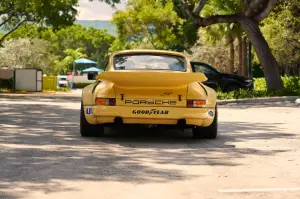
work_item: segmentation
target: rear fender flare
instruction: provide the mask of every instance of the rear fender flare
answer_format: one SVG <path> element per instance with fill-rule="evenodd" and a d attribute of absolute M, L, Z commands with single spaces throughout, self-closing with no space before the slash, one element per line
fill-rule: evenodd
<path fill-rule="evenodd" d="M 83 88 L 82 91 L 82 104 L 85 106 L 89 106 L 94 105 L 93 94 L 93 92 L 94 84 L 90 84 L 92 85 L 89 85 Z"/>

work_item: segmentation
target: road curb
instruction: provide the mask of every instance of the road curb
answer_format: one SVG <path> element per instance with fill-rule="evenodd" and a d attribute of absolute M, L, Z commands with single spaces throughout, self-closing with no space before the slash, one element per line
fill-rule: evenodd
<path fill-rule="evenodd" d="M 280 97 L 273 97 L 255 98 L 251 98 L 237 99 L 223 100 L 219 100 L 217 101 L 219 105 L 223 105 L 235 103 L 259 103 L 276 102 L 284 102 L 288 101 L 293 102 L 300 103 L 300 96 L 284 96 Z"/>

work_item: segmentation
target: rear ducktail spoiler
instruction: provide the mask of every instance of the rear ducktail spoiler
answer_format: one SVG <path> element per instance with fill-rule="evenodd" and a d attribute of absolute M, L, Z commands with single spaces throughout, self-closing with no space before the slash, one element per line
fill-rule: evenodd
<path fill-rule="evenodd" d="M 101 80 L 108 81 L 113 83 L 119 87 L 162 87 L 179 86 L 183 86 L 193 82 L 202 82 L 207 80 L 206 76 L 202 73 L 196 73 L 174 72 L 167 72 L 163 71 L 155 72 L 157 71 L 152 72 L 146 71 L 148 72 L 140 71 L 106 71 L 101 73 L 97 76 L 97 80 Z"/>

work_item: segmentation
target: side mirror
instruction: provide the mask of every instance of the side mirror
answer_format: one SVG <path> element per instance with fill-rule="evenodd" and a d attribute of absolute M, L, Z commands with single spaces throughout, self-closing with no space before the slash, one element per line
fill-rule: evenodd
<path fill-rule="evenodd" d="M 96 80 L 96 74 L 94 73 L 88 73 L 87 78 L 88 76 L 88 80 Z"/>

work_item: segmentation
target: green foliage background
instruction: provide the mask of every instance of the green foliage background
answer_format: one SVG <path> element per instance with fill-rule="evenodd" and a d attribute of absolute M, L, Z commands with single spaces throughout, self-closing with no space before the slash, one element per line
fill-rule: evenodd
<path fill-rule="evenodd" d="M 300 96 L 300 77 L 298 76 L 283 76 L 282 78 L 285 88 L 284 90 L 273 92 L 268 91 L 266 87 L 266 82 L 264 78 L 254 78 L 255 82 L 253 91 L 245 90 L 241 90 L 233 91 L 228 93 L 224 93 L 220 91 L 217 92 L 217 98 L 221 100 L 224 99 L 240 99 L 247 98 L 264 97 L 285 96 Z"/>
<path fill-rule="evenodd" d="M 98 67 L 104 68 L 109 55 L 115 51 L 131 49 L 160 49 L 184 52 L 201 61 L 206 62 L 220 69 L 227 65 L 229 55 L 226 40 L 230 35 L 234 40 L 235 50 L 237 50 L 237 38 L 244 37 L 244 32 L 238 24 L 216 24 L 208 27 L 197 29 L 194 21 L 187 19 L 179 0 L 128 0 L 125 11 L 119 11 L 114 14 L 112 21 L 115 25 L 117 34 L 113 34 L 107 30 L 89 27 L 75 23 L 77 0 L 51 0 L 46 2 L 30 0 L 14 0 L 14 14 L 2 28 L 7 32 L 19 23 L 26 19 L 20 28 L 5 39 L 10 42 L 2 42 L 3 46 L 0 50 L 1 67 L 13 67 L 19 65 L 26 67 L 35 67 L 43 69 L 49 75 L 65 74 L 69 69 L 72 62 L 77 58 L 86 57 L 98 62 Z M 286 88 L 285 93 L 297 93 L 297 80 L 286 79 L 290 76 L 300 76 L 300 0 L 287 1 L 283 0 L 278 0 L 277 6 L 267 18 L 260 23 L 260 28 L 279 64 L 281 74 Z M 220 15 L 238 13 L 243 9 L 243 0 L 210 0 L 201 13 L 202 16 Z M 12 57 L 10 51 L 24 43 L 28 43 L 25 49 L 19 47 L 18 52 L 29 55 L 22 58 L 7 60 L 2 57 Z M 254 57 L 253 64 L 253 74 L 255 78 L 263 77 L 263 73 L 258 60 L 253 50 Z M 253 96 L 266 95 L 274 95 L 262 89 L 256 90 L 254 94 L 239 92 L 227 95 L 237 97 L 245 95 Z M 0 2 L 0 11 L 5 10 L 12 1 L 4 0 Z M 263 84 L 261 79 L 256 79 L 258 89 Z M 119 0 L 106 1 L 107 4 L 119 3 Z M 1 15 L 1 21 L 6 20 L 9 15 Z M 192 6 L 198 1 L 190 0 L 188 1 Z M 33 56 L 37 51 L 41 52 L 39 56 Z M 239 60 L 235 56 L 235 61 Z"/>

